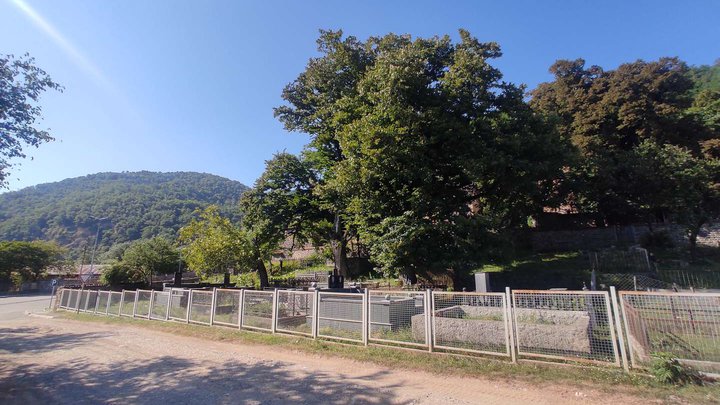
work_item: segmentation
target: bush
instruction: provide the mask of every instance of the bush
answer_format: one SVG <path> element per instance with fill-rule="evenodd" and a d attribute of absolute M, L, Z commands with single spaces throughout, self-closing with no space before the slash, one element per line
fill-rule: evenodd
<path fill-rule="evenodd" d="M 260 281 L 259 277 L 256 272 L 250 272 L 246 273 L 242 273 L 237 276 L 236 282 L 236 286 L 241 287 L 253 287 L 259 290 L 260 286 Z"/>
<path fill-rule="evenodd" d="M 113 286 L 130 283 L 136 281 L 133 270 L 127 265 L 121 262 L 113 262 L 102 274 L 99 281 L 104 285 L 108 285 Z"/>
<path fill-rule="evenodd" d="M 669 233 L 663 230 L 663 231 L 654 232 L 650 232 L 643 234 L 640 238 L 640 243 L 643 248 L 658 248 L 663 249 L 672 248 L 674 245 L 673 241 Z"/>
<path fill-rule="evenodd" d="M 669 353 L 653 353 L 654 359 L 651 368 L 651 372 L 656 379 L 661 382 L 666 384 L 681 385 L 691 384 L 702 385 L 702 380 L 698 372 L 692 368 L 681 363 Z"/>

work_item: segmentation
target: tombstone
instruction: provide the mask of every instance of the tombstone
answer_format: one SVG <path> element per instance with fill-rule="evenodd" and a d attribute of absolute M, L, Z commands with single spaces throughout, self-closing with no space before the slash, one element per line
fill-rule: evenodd
<path fill-rule="evenodd" d="M 484 272 L 474 273 L 475 279 L 475 292 L 490 292 L 492 291 L 490 283 L 490 274 Z"/>

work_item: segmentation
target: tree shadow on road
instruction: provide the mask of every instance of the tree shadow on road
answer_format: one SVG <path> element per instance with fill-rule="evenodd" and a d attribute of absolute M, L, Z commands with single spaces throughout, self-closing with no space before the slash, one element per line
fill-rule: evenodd
<path fill-rule="evenodd" d="M 312 403 L 339 404 L 374 404 L 397 403 L 394 392 L 398 385 L 383 386 L 381 390 L 369 383 L 380 378 L 388 372 L 383 371 L 348 380 L 336 375 L 306 369 L 301 365 L 272 361 L 250 364 L 233 361 L 207 363 L 192 361 L 172 356 L 165 356 L 144 362 L 132 361 L 123 361 L 106 364 L 94 362 L 88 358 L 75 359 L 61 366 L 44 366 L 37 364 L 15 364 L 9 361 L 0 365 L 0 404 L 24 403 L 87 403 L 112 402 L 150 404 L 208 403 L 257 404 Z"/>
<path fill-rule="evenodd" d="M 24 327 L 22 328 L 0 328 L 0 353 L 7 352 L 15 354 L 30 353 L 41 353 L 61 349 L 67 349 L 86 344 L 93 341 L 110 335 L 109 333 L 52 333 L 36 327 Z"/>

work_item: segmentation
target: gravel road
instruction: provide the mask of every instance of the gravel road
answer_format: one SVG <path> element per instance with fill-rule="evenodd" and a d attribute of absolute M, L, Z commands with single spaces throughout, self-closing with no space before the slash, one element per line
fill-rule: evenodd
<path fill-rule="evenodd" d="M 321 356 L 316 356 L 270 346 L 257 346 L 218 342 L 174 335 L 130 325 L 109 325 L 54 318 L 25 317 L 0 323 L 0 404 L 73 403 L 204 404 L 276 404 L 299 403 L 354 404 L 570 404 L 645 403 L 649 401 L 621 395 L 613 395 L 567 386 L 533 386 L 526 383 L 493 381 L 474 378 L 446 377 L 418 371 L 392 370 L 371 364 Z"/>

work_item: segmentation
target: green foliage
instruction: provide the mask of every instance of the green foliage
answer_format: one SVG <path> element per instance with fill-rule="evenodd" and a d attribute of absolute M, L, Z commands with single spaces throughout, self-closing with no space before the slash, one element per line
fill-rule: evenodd
<path fill-rule="evenodd" d="M 261 288 L 260 284 L 260 280 L 257 273 L 242 273 L 237 276 L 236 282 L 236 286 L 241 287 L 252 287 L 257 289 Z"/>
<path fill-rule="evenodd" d="M 681 385 L 693 384 L 702 386 L 703 382 L 698 372 L 690 367 L 682 364 L 670 353 L 654 353 L 651 368 L 651 373 L 657 380 L 665 384 Z"/>
<path fill-rule="evenodd" d="M 92 247 L 98 222 L 92 218 L 109 217 L 102 225 L 98 251 L 101 255 L 114 245 L 161 236 L 174 240 L 180 227 L 190 221 L 196 209 L 202 209 L 211 204 L 216 204 L 224 214 L 233 218 L 240 195 L 248 188 L 240 183 L 213 175 L 188 172 L 164 173 L 142 172 L 126 173 L 102 173 L 35 186 L 18 191 L 0 194 L 0 240 L 52 240 L 63 246 L 68 247 L 75 258 L 79 258 L 84 247 Z M 122 253 L 116 252 L 105 259 L 117 260 Z"/>
<path fill-rule="evenodd" d="M 114 286 L 139 281 L 136 276 L 135 272 L 127 264 L 120 262 L 114 262 L 104 270 L 100 278 L 100 282 L 104 285 Z"/>
<path fill-rule="evenodd" d="M 152 280 L 153 275 L 162 274 L 170 274 L 177 270 L 180 258 L 178 250 L 172 244 L 169 240 L 161 237 L 157 237 L 147 240 L 140 240 L 133 243 L 125 250 L 122 256 L 122 262 L 123 266 L 128 268 L 133 275 L 133 278 L 141 280 L 149 284 Z"/>
<path fill-rule="evenodd" d="M 26 242 L 22 241 L 6 241 L 0 243 L 0 281 L 4 281 L 12 280 L 16 287 L 26 281 L 34 281 L 40 279 L 45 271 L 53 267 L 62 267 L 67 264 L 66 259 L 67 251 L 56 244 L 52 242 L 40 241 Z"/>
<path fill-rule="evenodd" d="M 0 188 L 7 187 L 7 178 L 10 169 L 13 165 L 10 160 L 16 158 L 26 158 L 22 148 L 29 146 L 36 147 L 43 143 L 54 140 L 48 132 L 37 128 L 37 123 L 42 117 L 42 110 L 38 103 L 41 94 L 48 90 L 56 90 L 62 92 L 63 88 L 51 79 L 45 71 L 35 66 L 35 60 L 26 54 L 20 58 L 16 58 L 12 55 L 0 55 L 0 140 Z"/>
<path fill-rule="evenodd" d="M 238 269 L 243 263 L 243 257 L 249 249 L 248 242 L 243 231 L 232 223 L 229 219 L 221 215 L 218 207 L 211 206 L 199 213 L 199 218 L 195 218 L 180 230 L 179 242 L 184 245 L 182 254 L 189 268 L 201 275 L 206 277 L 212 274 L 224 273 L 233 268 Z"/>

